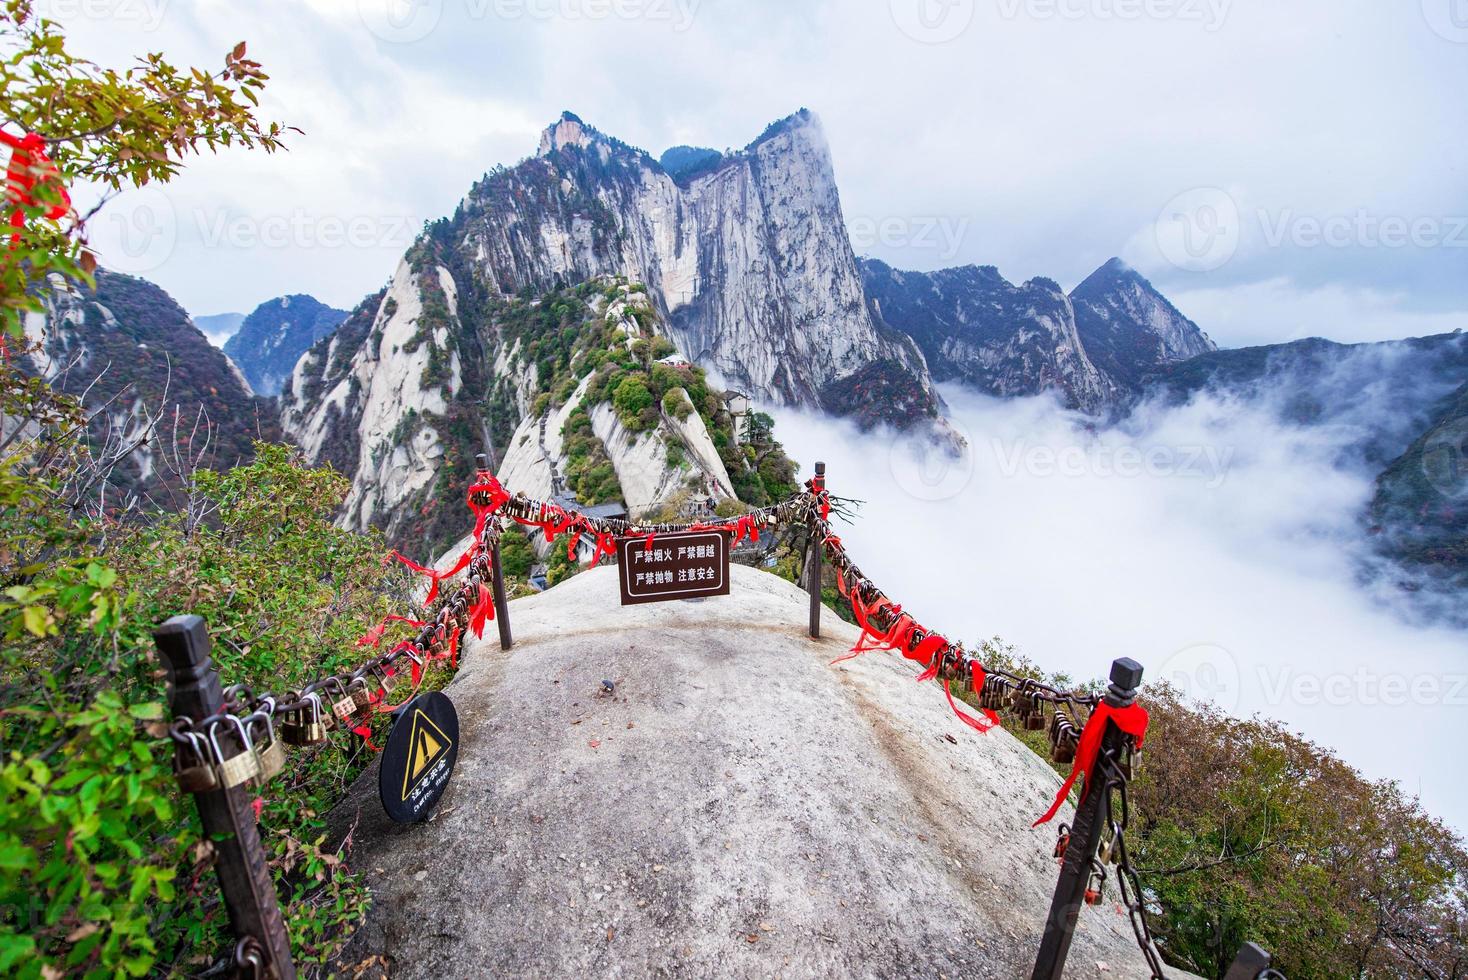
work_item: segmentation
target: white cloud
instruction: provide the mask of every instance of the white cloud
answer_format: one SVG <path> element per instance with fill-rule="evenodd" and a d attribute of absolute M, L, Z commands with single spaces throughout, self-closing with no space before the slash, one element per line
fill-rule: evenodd
<path fill-rule="evenodd" d="M 1180 409 L 1148 408 L 1123 427 L 1092 432 L 1045 398 L 1001 402 L 951 387 L 943 392 L 973 449 L 971 470 L 932 468 L 921 476 L 906 441 L 860 435 L 844 423 L 778 411 L 777 435 L 807 469 L 816 458 L 828 462 L 831 492 L 865 501 L 855 522 L 838 532 L 864 571 L 924 624 L 968 642 L 999 634 L 1048 669 L 1101 678 L 1113 657 L 1133 656 L 1155 677 L 1168 676 L 1211 694 L 1234 710 L 1279 718 L 1373 777 L 1397 778 L 1433 812 L 1468 826 L 1468 802 L 1454 754 L 1468 693 L 1463 631 L 1411 625 L 1365 593 L 1355 577 L 1368 548 L 1358 519 L 1372 492 L 1371 473 L 1346 463 L 1346 447 L 1359 436 L 1349 409 L 1335 425 L 1301 428 L 1279 424 L 1269 406 L 1201 398 Z M 1396 703 L 1398 684 L 1407 684 L 1406 703 Z"/>
<path fill-rule="evenodd" d="M 1110 0 L 947 5 L 966 20 L 915 33 L 908 0 L 865 4 L 692 0 L 341 0 L 155 3 L 159 18 L 123 17 L 146 0 L 78 3 L 52 0 L 82 51 L 116 65 L 144 50 L 164 50 L 174 61 L 212 65 L 241 37 L 272 75 L 265 111 L 307 130 L 286 156 L 228 153 L 199 160 L 169 189 L 186 210 L 225 208 L 262 219 L 299 206 L 333 215 L 445 215 L 482 171 L 533 153 L 536 130 L 567 107 L 613 135 L 656 152 L 678 142 L 737 147 L 801 104 L 818 110 L 827 125 L 846 211 L 867 220 L 939 221 L 964 232 L 953 247 L 927 248 L 906 239 L 873 247 L 873 254 L 908 268 L 988 262 L 1017 280 L 1041 274 L 1072 284 L 1124 247 L 1175 195 L 1199 187 L 1232 187 L 1250 206 L 1323 220 L 1365 209 L 1374 215 L 1448 218 L 1468 212 L 1462 172 L 1468 153 L 1459 95 L 1468 83 L 1468 59 L 1416 9 L 1362 0 L 1309 0 L 1287 5 L 1246 0 L 1140 5 L 1158 15 L 1134 18 Z M 1308 289 L 1373 290 L 1388 304 L 1306 332 L 1359 336 L 1393 314 L 1468 308 L 1462 249 L 1254 249 L 1247 240 L 1238 258 L 1200 278 L 1159 270 L 1163 289 L 1216 289 L 1286 277 Z M 194 310 L 236 307 L 287 289 L 308 290 L 343 305 L 379 284 L 391 271 L 395 249 L 210 251 L 181 233 L 178 250 L 155 276 Z M 382 16 L 432 13 L 431 29 L 410 44 L 383 37 Z M 111 18 L 76 13 L 113 9 Z"/>

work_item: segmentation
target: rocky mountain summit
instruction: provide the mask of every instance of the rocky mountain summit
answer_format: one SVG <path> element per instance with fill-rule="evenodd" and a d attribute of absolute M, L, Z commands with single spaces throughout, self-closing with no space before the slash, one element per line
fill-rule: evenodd
<path fill-rule="evenodd" d="M 879 363 L 908 375 L 910 394 L 883 408 L 884 420 L 906 425 L 935 415 L 935 403 L 921 355 L 904 335 L 883 329 L 867 310 L 856 262 L 846 231 L 827 146 L 816 117 L 804 110 L 776 123 L 740 152 L 710 160 L 693 175 L 673 176 L 649 154 L 603 135 L 568 112 L 543 133 L 537 155 L 511 168 L 500 168 L 476 183 L 445 230 L 445 243 L 465 256 L 467 268 L 490 289 L 504 295 L 579 282 L 600 275 L 619 275 L 643 284 L 680 351 L 737 390 L 761 400 L 849 414 L 853 409 L 831 385 Z"/>
<path fill-rule="evenodd" d="M 926 273 L 899 271 L 878 260 L 864 259 L 860 262 L 865 288 L 875 315 L 916 340 L 936 381 L 959 381 L 999 397 L 1031 395 L 1050 390 L 1059 391 L 1070 405 L 1096 414 L 1113 408 L 1138 389 L 1143 376 L 1156 368 L 1216 349 L 1211 339 L 1170 304 L 1149 282 L 1116 258 L 1111 260 L 1068 295 L 1052 279 L 1036 278 L 1017 286 L 1006 280 L 994 266 L 967 266 Z"/>
<path fill-rule="evenodd" d="M 224 351 L 240 368 L 256 392 L 264 397 L 276 395 L 293 370 L 300 356 L 316 342 L 332 333 L 347 316 L 347 312 L 329 307 L 308 295 L 296 294 L 276 298 L 262 303 L 244 319 L 223 346 Z"/>
<path fill-rule="evenodd" d="M 343 972 L 375 955 L 395 977 L 488 976 L 883 976 L 1013 977 L 1029 975 L 1055 883 L 1055 827 L 1030 828 L 1060 785 L 1055 771 L 1001 728 L 980 736 L 958 722 L 933 684 L 915 684 L 916 665 L 880 652 L 830 666 L 856 640 L 857 630 L 827 611 L 821 641 L 806 637 L 807 594 L 774 575 L 735 564 L 729 597 L 621 607 L 613 567 L 594 568 L 509 607 L 517 644 L 507 655 L 489 643 L 469 643 L 460 673 L 447 689 L 461 722 L 457 768 L 436 812 L 425 824 L 390 825 L 377 798 L 377 773 L 369 769 L 329 822 L 366 860 L 374 900 L 367 920 L 338 960 Z M 1110 902 L 1082 911 L 1068 976 L 1147 977 L 1125 913 Z"/>

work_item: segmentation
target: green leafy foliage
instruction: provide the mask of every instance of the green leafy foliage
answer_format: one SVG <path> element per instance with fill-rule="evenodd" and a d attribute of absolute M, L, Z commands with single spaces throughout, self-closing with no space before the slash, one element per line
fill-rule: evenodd
<path fill-rule="evenodd" d="M 171 772 L 172 742 L 165 737 L 164 678 L 153 652 L 152 628 L 173 614 L 196 612 L 209 622 L 215 662 L 226 681 L 283 691 L 357 663 L 356 638 L 383 613 L 411 608 L 406 574 L 382 564 L 382 540 L 342 531 L 332 522 L 348 483 L 333 471 L 306 469 L 289 448 L 260 443 L 254 463 L 222 473 L 198 471 L 194 491 L 217 511 L 209 523 L 170 513 L 127 525 L 79 519 L 61 492 L 79 455 L 66 447 L 81 436 L 75 404 L 56 394 L 38 408 L 43 393 L 9 367 L 2 369 L 5 418 L 44 418 L 45 428 L 12 446 L 0 463 L 0 574 L 7 584 L 0 607 L 0 747 L 0 906 L 14 912 L 0 921 L 0 972 L 16 976 L 67 975 L 106 976 L 202 971 L 228 944 L 207 843 L 201 840 L 193 803 L 179 794 Z M 293 752 L 290 767 L 263 792 L 262 832 L 276 884 L 285 904 L 298 963 L 325 962 L 366 906 L 366 890 L 338 853 L 325 852 L 323 815 L 367 760 L 339 735 L 337 743 Z"/>
<path fill-rule="evenodd" d="M 259 92 L 268 78 L 258 63 L 248 59 L 243 41 L 225 54 L 222 71 L 178 70 L 157 53 L 148 54 L 127 70 L 103 68 L 68 51 L 58 23 L 36 14 L 31 0 L 6 0 L 0 10 L 0 102 L 6 122 L 43 138 L 55 171 L 35 167 L 35 202 L 23 205 L 24 226 L 7 262 L 0 263 L 0 335 L 20 338 L 24 313 L 41 309 L 35 286 L 55 272 L 70 280 L 89 283 L 96 259 L 86 250 L 84 220 L 74 212 L 54 222 L 44 215 L 61 201 L 62 187 L 82 179 L 117 190 L 171 180 L 188 155 L 231 146 L 258 147 L 270 152 L 281 148 L 286 128 L 278 123 L 261 124 L 254 116 Z"/>

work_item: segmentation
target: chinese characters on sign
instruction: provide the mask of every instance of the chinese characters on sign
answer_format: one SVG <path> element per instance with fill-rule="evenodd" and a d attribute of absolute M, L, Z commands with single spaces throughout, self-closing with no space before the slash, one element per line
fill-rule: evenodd
<path fill-rule="evenodd" d="M 729 560 L 728 537 L 724 532 L 689 532 L 656 535 L 649 548 L 645 537 L 619 538 L 617 548 L 622 605 L 729 594 Z"/>

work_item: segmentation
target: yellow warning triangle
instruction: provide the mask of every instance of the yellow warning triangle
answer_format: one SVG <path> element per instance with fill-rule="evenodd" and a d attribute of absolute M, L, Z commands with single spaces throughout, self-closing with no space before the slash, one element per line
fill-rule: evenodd
<path fill-rule="evenodd" d="M 428 769 L 447 749 L 451 742 L 442 730 L 426 715 L 420 710 L 414 710 L 409 741 L 409 757 L 404 780 L 402 798 L 407 799 L 411 788 Z"/>

